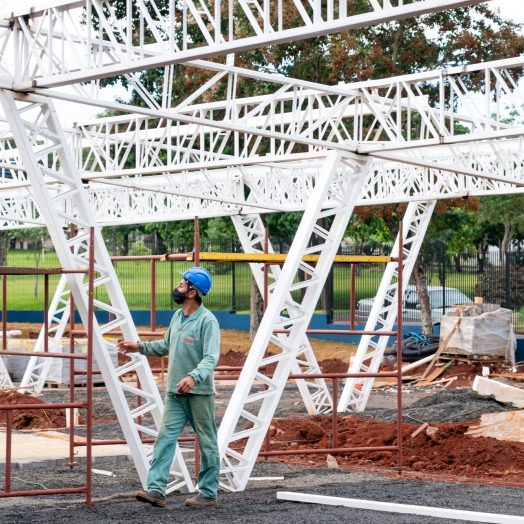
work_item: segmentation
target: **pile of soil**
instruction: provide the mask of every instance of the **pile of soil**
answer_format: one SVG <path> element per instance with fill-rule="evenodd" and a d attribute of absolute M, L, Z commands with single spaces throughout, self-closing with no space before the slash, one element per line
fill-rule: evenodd
<path fill-rule="evenodd" d="M 48 409 L 37 409 L 13 410 L 13 428 L 17 430 L 28 429 L 38 429 L 61 428 L 65 427 L 66 423 L 65 411 L 62 409 Z M 8 404 L 12 405 L 21 404 L 47 404 L 36 397 L 22 394 L 12 390 L 0 390 L 0 404 Z M 0 427 L 6 427 L 6 411 L 0 410 Z"/>
<path fill-rule="evenodd" d="M 489 478 L 504 478 L 513 482 L 524 482 L 524 443 L 499 441 L 491 438 L 466 436 L 467 423 L 448 423 L 430 424 L 438 430 L 431 436 L 424 431 L 414 438 L 410 436 L 420 425 L 406 423 L 402 423 L 404 466 L 412 471 L 448 476 L 465 476 L 469 479 L 485 480 Z M 331 437 L 331 417 L 316 416 L 308 419 L 274 419 L 270 430 L 271 450 L 315 448 L 329 448 Z M 397 423 L 348 416 L 340 418 L 337 443 L 338 447 L 393 446 L 397 444 Z M 346 455 L 339 454 L 335 457 L 340 467 L 363 466 L 386 468 L 394 468 L 397 464 L 396 452 L 379 451 L 375 452 L 350 453 Z M 279 462 L 300 463 L 325 467 L 326 461 L 325 455 L 296 455 L 287 457 L 278 457 Z"/>
<path fill-rule="evenodd" d="M 492 397 L 481 396 L 477 392 L 467 389 L 440 389 L 437 393 L 417 400 L 403 410 L 403 421 L 412 423 L 463 422 L 479 420 L 481 415 L 487 413 L 498 413 L 518 409 L 511 404 L 499 402 Z M 370 416 L 382 422 L 394 422 L 397 417 L 397 409 L 367 408 L 364 413 L 356 415 L 369 418 Z"/>

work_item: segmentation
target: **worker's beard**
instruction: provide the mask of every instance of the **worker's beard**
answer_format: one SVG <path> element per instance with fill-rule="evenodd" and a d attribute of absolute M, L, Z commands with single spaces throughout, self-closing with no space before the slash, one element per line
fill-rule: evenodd
<path fill-rule="evenodd" d="M 172 297 L 174 302 L 180 305 L 187 299 L 186 294 L 181 292 L 177 289 L 175 288 L 172 293 Z"/>

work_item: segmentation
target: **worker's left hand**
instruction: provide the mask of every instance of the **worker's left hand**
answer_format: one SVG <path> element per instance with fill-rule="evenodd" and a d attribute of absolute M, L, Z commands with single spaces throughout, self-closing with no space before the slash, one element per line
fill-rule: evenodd
<path fill-rule="evenodd" d="M 195 381 L 192 377 L 188 376 L 189 377 L 186 377 L 177 384 L 177 389 L 178 393 L 183 394 L 188 394 L 195 385 Z"/>

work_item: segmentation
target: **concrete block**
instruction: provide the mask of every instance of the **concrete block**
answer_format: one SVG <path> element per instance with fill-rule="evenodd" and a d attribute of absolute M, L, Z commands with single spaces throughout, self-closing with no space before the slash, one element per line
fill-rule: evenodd
<path fill-rule="evenodd" d="M 128 461 L 128 455 L 118 455 L 116 458 L 118 463 L 119 462 Z"/>
<path fill-rule="evenodd" d="M 96 464 L 103 463 L 112 462 L 116 461 L 116 456 L 94 456 L 93 459 L 93 463 L 98 463 Z"/>
<path fill-rule="evenodd" d="M 46 461 L 38 460 L 34 460 L 28 459 L 30 460 L 20 460 L 17 462 L 17 466 L 19 470 L 30 470 L 34 469 L 45 468 L 47 465 Z M 13 464 L 13 469 L 14 467 L 14 462 Z"/>
<path fill-rule="evenodd" d="M 497 401 L 511 403 L 519 408 L 524 408 L 524 390 L 486 378 L 480 376 L 476 376 L 473 386 L 473 390 L 484 396 L 494 396 Z"/>
<path fill-rule="evenodd" d="M 6 466 L 5 462 L 0 462 L 0 471 L 5 471 L 5 466 Z"/>

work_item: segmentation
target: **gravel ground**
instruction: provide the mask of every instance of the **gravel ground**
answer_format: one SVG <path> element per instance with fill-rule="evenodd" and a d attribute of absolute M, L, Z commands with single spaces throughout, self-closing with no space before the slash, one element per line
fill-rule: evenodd
<path fill-rule="evenodd" d="M 255 524 L 300 522 L 309 523 L 356 522 L 364 524 L 432 524 L 436 522 L 444 524 L 458 522 L 453 520 L 351 509 L 340 507 L 296 503 L 276 500 L 276 491 L 292 491 L 399 503 L 446 507 L 456 509 L 517 515 L 522 514 L 522 500 L 524 493 L 522 489 L 385 479 L 375 475 L 341 472 L 335 469 L 308 468 L 269 462 L 257 463 L 252 476 L 285 476 L 283 481 L 251 481 L 246 491 L 238 493 L 219 493 L 219 505 L 215 508 L 185 508 L 183 502 L 187 496 L 178 493 L 169 495 L 167 509 L 161 509 L 137 502 L 134 498 L 134 491 L 140 488 L 133 466 L 127 462 L 107 464 L 117 477 L 93 475 L 94 499 L 92 508 L 78 503 L 79 498 L 70 495 L 66 496 L 0 499 L 0 523 L 15 524 L 29 522 L 57 524 L 74 522 L 89 523 L 109 522 L 126 524 L 136 522 L 161 523 L 172 520 L 189 524 L 205 522 L 209 524 L 230 523 Z M 81 486 L 85 479 L 83 470 L 71 471 L 56 467 L 43 470 L 17 472 L 13 481 L 13 489 L 30 489 L 30 485 L 23 482 L 36 482 L 49 488 Z"/>
<path fill-rule="evenodd" d="M 420 397 L 409 404 L 404 403 L 403 414 L 403 421 L 408 422 L 432 423 L 439 422 L 466 422 L 480 419 L 481 414 L 502 412 L 516 410 L 517 408 L 511 404 L 507 404 L 496 401 L 494 398 L 482 396 L 469 389 L 445 389 L 441 388 L 436 393 Z M 356 416 L 374 417 L 381 421 L 388 422 L 395 421 L 397 416 L 396 409 L 392 409 L 368 407 L 365 412 Z"/>

